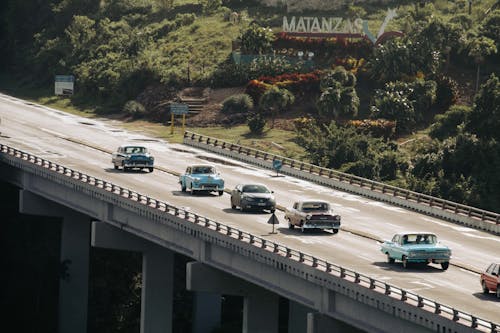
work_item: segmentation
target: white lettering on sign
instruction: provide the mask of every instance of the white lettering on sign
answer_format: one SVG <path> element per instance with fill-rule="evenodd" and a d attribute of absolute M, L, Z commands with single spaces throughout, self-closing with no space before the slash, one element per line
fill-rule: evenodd
<path fill-rule="evenodd" d="M 313 33 L 362 33 L 363 29 L 363 19 L 358 18 L 353 21 L 349 19 L 344 19 L 340 17 L 297 17 L 294 16 L 290 18 L 283 16 L 283 31 L 286 32 Z"/>

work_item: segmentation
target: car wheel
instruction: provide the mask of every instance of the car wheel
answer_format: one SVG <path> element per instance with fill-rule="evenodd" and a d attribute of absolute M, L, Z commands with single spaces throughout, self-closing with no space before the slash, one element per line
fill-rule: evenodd
<path fill-rule="evenodd" d="M 482 290 L 484 294 L 488 294 L 489 293 L 489 289 L 488 289 L 484 280 L 482 281 L 481 282 Z M 497 288 L 497 292 L 498 294 L 498 290 Z"/>
<path fill-rule="evenodd" d="M 274 214 L 275 212 L 275 208 L 274 208 L 270 210 L 271 214 Z"/>
<path fill-rule="evenodd" d="M 409 269 L 409 263 L 406 256 L 403 256 L 402 258 L 402 262 L 403 268 L 407 269 L 408 267 Z"/>
<path fill-rule="evenodd" d="M 290 229 L 294 229 L 295 227 L 289 220 L 288 224 L 288 228 Z"/>
<path fill-rule="evenodd" d="M 395 259 L 391 257 L 389 253 L 386 253 L 387 261 L 387 262 L 391 264 L 395 262 Z"/>
<path fill-rule="evenodd" d="M 332 229 L 333 234 L 337 234 L 339 231 L 339 229 Z"/>
<path fill-rule="evenodd" d="M 236 209 L 236 204 L 235 206 L 233 202 L 233 198 L 232 195 L 230 199 L 231 207 L 233 210 Z"/>
<path fill-rule="evenodd" d="M 118 169 L 118 165 L 114 164 L 114 168 L 115 170 Z"/>
<path fill-rule="evenodd" d="M 224 192 L 223 190 L 219 190 L 218 193 L 219 196 L 222 196 Z"/>
<path fill-rule="evenodd" d="M 447 270 L 449 266 L 449 262 L 444 262 L 440 264 L 442 265 L 441 266 L 443 270 Z"/>
<path fill-rule="evenodd" d="M 500 298 L 500 285 L 497 285 L 496 296 L 499 300 Z"/>
<path fill-rule="evenodd" d="M 150 166 L 149 171 L 151 174 L 154 170 L 154 168 L 152 167 L 151 168 Z"/>
<path fill-rule="evenodd" d="M 182 184 L 181 185 L 181 191 L 184 192 L 186 191 L 186 186 Z"/>

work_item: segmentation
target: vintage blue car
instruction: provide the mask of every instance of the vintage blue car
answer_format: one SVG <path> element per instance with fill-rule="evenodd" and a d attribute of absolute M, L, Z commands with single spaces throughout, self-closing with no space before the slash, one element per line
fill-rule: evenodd
<path fill-rule="evenodd" d="M 224 189 L 224 180 L 220 176 L 215 167 L 210 165 L 193 165 L 187 167 L 184 174 L 180 175 L 179 180 L 180 185 L 183 192 L 189 189 L 189 190 L 193 196 L 197 192 L 218 192 L 219 196 L 223 195 Z"/>
<path fill-rule="evenodd" d="M 125 171 L 129 169 L 135 168 L 140 169 L 147 169 L 152 173 L 154 169 L 154 157 L 150 155 L 147 148 L 143 146 L 139 145 L 123 145 L 118 147 L 116 152 L 112 153 L 112 162 L 114 166 L 114 169 L 118 169 L 120 167 Z"/>
<path fill-rule="evenodd" d="M 405 232 L 395 234 L 391 241 L 384 241 L 381 246 L 381 252 L 385 254 L 389 263 L 394 263 L 395 260 L 402 261 L 403 267 L 407 268 L 410 263 L 435 263 L 440 264 L 443 270 L 448 269 L 451 255 L 451 250 L 446 246 L 438 242 L 436 234 L 425 232 Z"/>

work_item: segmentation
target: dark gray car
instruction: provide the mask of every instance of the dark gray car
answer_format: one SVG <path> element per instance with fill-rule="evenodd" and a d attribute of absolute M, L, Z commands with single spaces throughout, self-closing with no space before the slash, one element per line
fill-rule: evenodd
<path fill-rule="evenodd" d="M 265 185 L 259 184 L 239 184 L 231 191 L 231 206 L 233 210 L 239 207 L 241 211 L 250 210 L 268 210 L 272 213 L 274 213 L 276 208 L 276 202 L 272 191 L 268 189 Z"/>

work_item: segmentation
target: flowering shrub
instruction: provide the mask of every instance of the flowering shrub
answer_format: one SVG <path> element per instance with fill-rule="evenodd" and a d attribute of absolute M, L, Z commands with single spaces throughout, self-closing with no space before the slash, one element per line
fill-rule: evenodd
<path fill-rule="evenodd" d="M 332 55 L 334 54 L 341 57 L 349 55 L 355 55 L 359 57 L 366 58 L 371 54 L 373 47 L 372 43 L 365 39 L 349 40 L 345 38 L 334 38 L 336 37 L 326 38 L 299 37 L 291 36 L 284 32 L 276 34 L 273 44 L 273 49 L 287 49 L 306 50 L 312 52 L 319 56 L 327 54 Z"/>
<path fill-rule="evenodd" d="M 254 100 L 259 100 L 261 95 L 266 91 L 273 86 L 276 86 L 281 89 L 286 89 L 292 92 L 294 95 L 299 96 L 309 92 L 319 92 L 319 86 L 321 71 L 317 70 L 312 72 L 303 74 L 299 73 L 285 74 L 274 76 L 262 76 L 255 80 L 251 80 L 246 87 L 245 93 L 249 94 Z"/>
<path fill-rule="evenodd" d="M 390 138 L 394 135 L 396 127 L 396 122 L 384 119 L 364 119 L 360 120 L 349 120 L 346 124 L 353 127 L 359 131 L 365 134 L 370 133 L 372 136 L 377 137 Z"/>

